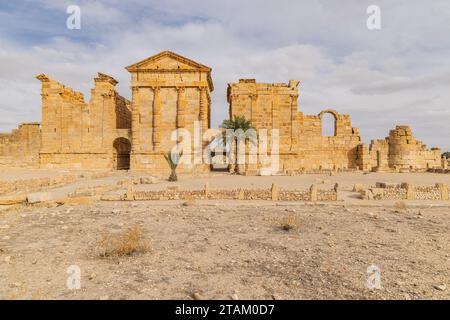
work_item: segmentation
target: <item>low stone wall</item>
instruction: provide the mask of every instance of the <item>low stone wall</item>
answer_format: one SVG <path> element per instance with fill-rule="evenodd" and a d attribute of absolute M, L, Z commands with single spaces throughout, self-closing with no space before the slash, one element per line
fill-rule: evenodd
<path fill-rule="evenodd" d="M 216 200 L 220 199 L 227 200 L 260 200 L 283 201 L 337 201 L 337 192 L 335 189 L 327 190 L 318 190 L 314 185 L 308 190 L 280 190 L 277 185 L 273 184 L 271 188 L 267 189 L 243 189 L 221 190 L 210 190 L 207 184 L 203 190 L 175 190 L 171 189 L 154 191 L 135 191 L 131 186 L 122 198 L 122 200 L 206 200 Z"/>
<path fill-rule="evenodd" d="M 66 175 L 62 176 L 58 176 L 54 178 L 38 178 L 22 180 L 8 181 L 0 181 L 0 194 L 5 194 L 20 191 L 32 191 L 47 187 L 52 187 L 65 185 L 73 182 L 77 180 L 77 176 L 73 175 Z"/>
<path fill-rule="evenodd" d="M 429 169 L 426 171 L 433 173 L 449 174 L 450 174 L 450 169 L 444 169 L 439 168 L 435 169 Z"/>
<path fill-rule="evenodd" d="M 438 182 L 435 186 L 417 186 L 407 183 L 403 183 L 399 185 L 392 185 L 380 183 L 377 183 L 377 187 L 362 191 L 363 198 L 369 200 L 450 200 L 450 186 Z"/>

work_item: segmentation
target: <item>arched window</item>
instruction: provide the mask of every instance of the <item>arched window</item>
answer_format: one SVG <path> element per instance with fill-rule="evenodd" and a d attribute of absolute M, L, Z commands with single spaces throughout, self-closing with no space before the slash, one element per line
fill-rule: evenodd
<path fill-rule="evenodd" d="M 334 114 L 327 112 L 325 112 L 321 114 L 322 136 L 326 137 L 327 136 L 335 136 L 336 134 L 336 119 Z"/>

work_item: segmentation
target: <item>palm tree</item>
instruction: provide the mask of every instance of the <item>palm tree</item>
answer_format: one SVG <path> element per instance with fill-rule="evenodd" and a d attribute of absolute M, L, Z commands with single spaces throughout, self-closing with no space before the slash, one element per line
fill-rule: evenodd
<path fill-rule="evenodd" d="M 245 133 L 248 130 L 256 130 L 254 126 L 252 125 L 251 121 L 246 119 L 245 116 L 238 116 L 234 115 L 232 119 L 228 119 L 224 120 L 220 126 L 223 130 L 220 136 L 218 137 L 220 142 L 225 146 L 227 141 L 233 141 L 235 144 L 235 157 L 234 162 L 235 160 L 234 166 L 235 165 L 234 173 L 237 174 L 239 173 L 238 154 L 238 135 L 235 133 L 239 130 L 241 130 Z M 250 142 L 255 143 L 253 140 Z"/>
<path fill-rule="evenodd" d="M 176 170 L 179 163 L 180 159 L 182 155 L 182 152 L 178 153 L 173 153 L 169 151 L 166 156 L 165 154 L 164 156 L 170 167 L 171 171 L 171 173 L 168 179 L 168 181 L 172 181 L 171 182 L 179 180 L 177 178 Z"/>

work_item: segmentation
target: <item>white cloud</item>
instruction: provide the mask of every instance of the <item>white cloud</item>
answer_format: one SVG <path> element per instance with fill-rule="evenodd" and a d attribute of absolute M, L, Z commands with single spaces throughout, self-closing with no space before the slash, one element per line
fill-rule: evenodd
<path fill-rule="evenodd" d="M 360 128 L 364 141 L 384 137 L 396 123 L 411 123 L 416 136 L 431 146 L 435 145 L 450 149 L 450 112 L 450 38 L 450 2 L 437 0 L 429 3 L 421 1 L 378 1 L 382 11 L 382 31 L 368 31 L 366 27 L 366 8 L 370 1 L 315 1 L 202 1 L 198 0 L 137 1 L 115 1 L 73 1 L 82 7 L 82 30 L 65 30 L 66 7 L 71 1 L 62 2 L 44 1 L 40 8 L 30 8 L 29 12 L 1 11 L 0 30 L 9 30 L 0 34 L 0 96 L 1 130 L 10 130 L 17 122 L 40 120 L 39 82 L 33 76 L 44 72 L 59 81 L 83 92 L 88 99 L 93 77 L 98 71 L 110 74 L 118 79 L 120 94 L 130 97 L 129 76 L 124 67 L 163 50 L 172 50 L 212 67 L 215 90 L 213 94 L 213 125 L 217 125 L 228 113 L 226 98 L 226 84 L 242 78 L 254 78 L 262 82 L 286 82 L 290 79 L 301 80 L 299 109 L 308 114 L 316 114 L 327 107 L 352 115 L 353 125 Z M 28 17 L 26 26 L 17 22 L 17 15 Z M 30 18 L 31 12 L 40 12 L 42 16 Z"/>

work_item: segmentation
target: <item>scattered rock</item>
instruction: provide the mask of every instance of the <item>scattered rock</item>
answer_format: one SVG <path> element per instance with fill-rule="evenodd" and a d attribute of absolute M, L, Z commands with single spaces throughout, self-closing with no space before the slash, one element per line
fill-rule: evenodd
<path fill-rule="evenodd" d="M 440 291 L 444 291 L 446 290 L 446 286 L 443 284 L 439 285 L 435 285 L 434 287 L 435 289 Z"/>
<path fill-rule="evenodd" d="M 231 299 L 234 300 L 239 300 L 239 298 L 237 294 L 233 294 L 232 296 L 231 294 Z"/>
<path fill-rule="evenodd" d="M 140 180 L 140 184 L 153 184 L 158 183 L 158 179 L 152 176 L 149 176 L 145 177 L 141 177 Z"/>
<path fill-rule="evenodd" d="M 192 206 L 196 204 L 195 200 L 189 200 L 187 201 L 186 201 L 181 205 L 186 206 Z"/>
<path fill-rule="evenodd" d="M 194 293 L 193 295 L 193 299 L 196 300 L 203 300 L 202 294 L 201 296 L 199 293 Z"/>

